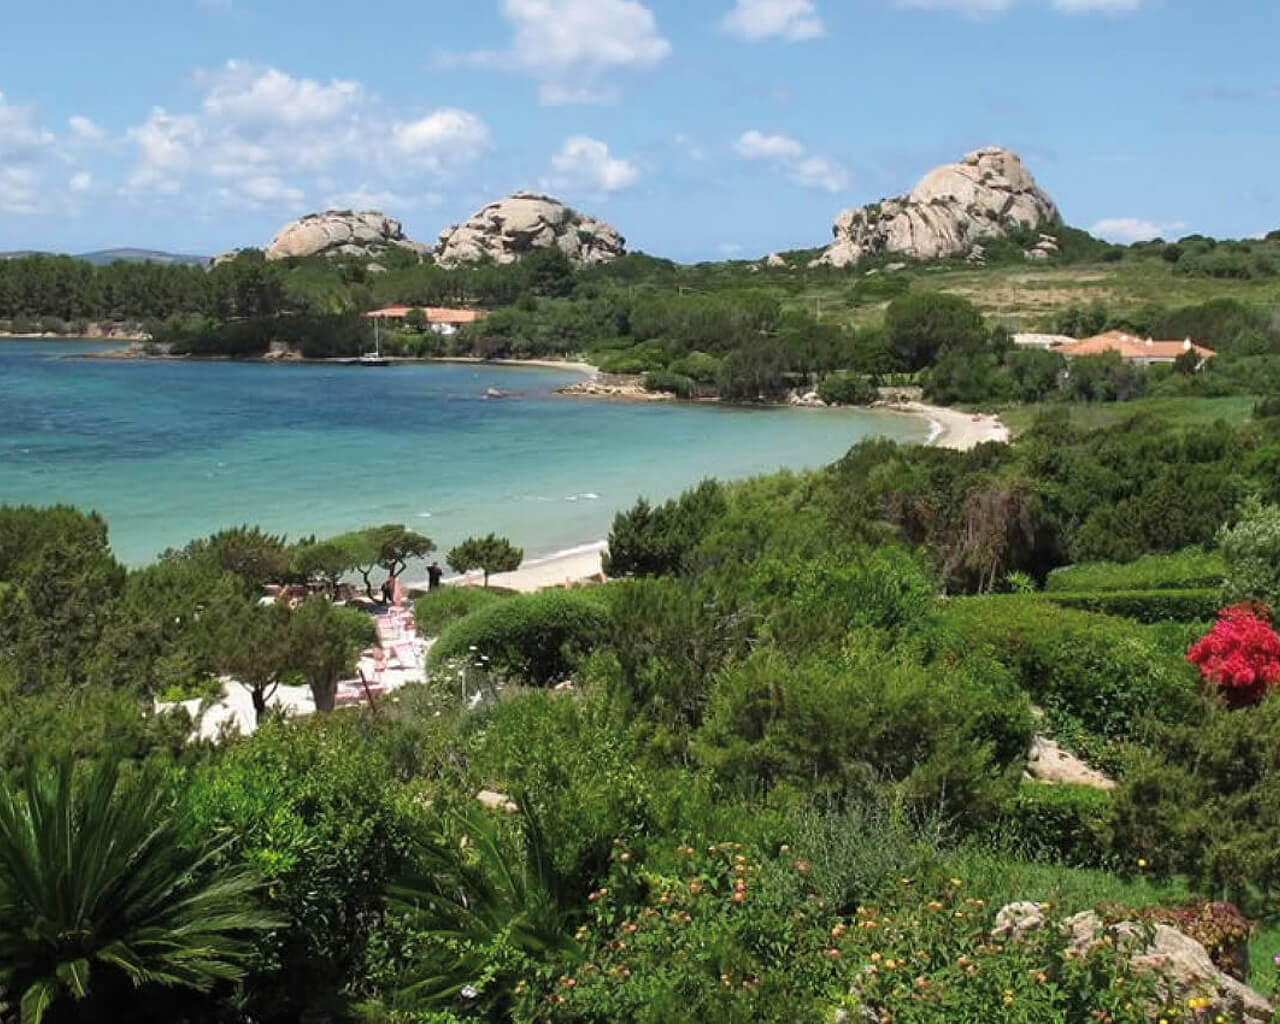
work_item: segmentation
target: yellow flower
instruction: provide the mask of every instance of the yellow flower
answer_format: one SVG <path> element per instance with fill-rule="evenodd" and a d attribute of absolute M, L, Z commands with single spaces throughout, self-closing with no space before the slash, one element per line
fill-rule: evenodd
<path fill-rule="evenodd" d="M 1149 865 L 1145 858 L 1139 858 L 1137 861 L 1137 866 L 1140 868 L 1145 868 Z"/>

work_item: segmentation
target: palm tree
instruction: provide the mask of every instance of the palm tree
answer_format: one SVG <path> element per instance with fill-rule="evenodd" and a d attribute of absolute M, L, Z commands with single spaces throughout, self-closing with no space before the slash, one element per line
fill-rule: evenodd
<path fill-rule="evenodd" d="M 0 1019 L 32 1023 L 114 1019 L 111 1006 L 136 1008 L 143 996 L 174 989 L 209 990 L 219 981 L 240 979 L 251 933 L 280 925 L 257 907 L 255 876 L 239 870 L 221 870 L 214 867 L 223 847 L 185 845 L 173 791 L 156 770 L 146 769 L 126 785 L 115 762 L 102 763 L 86 775 L 68 758 L 53 767 L 30 767 L 19 786 L 0 778 L 0 998 L 15 1004 L 0 1011 Z"/>
<path fill-rule="evenodd" d="M 473 808 L 453 820 L 466 837 L 463 843 L 445 832 L 418 842 L 416 869 L 392 889 L 392 906 L 432 940 L 435 949 L 410 969 L 392 999 L 396 1008 L 437 1008 L 461 1001 L 488 1007 L 491 1019 L 505 1019 L 518 976 L 493 971 L 489 954 L 499 940 L 531 962 L 574 961 L 581 955 L 571 933 L 579 903 L 570 890 L 569 880 L 555 870 L 545 837 L 534 814 L 522 799 L 519 834 L 514 843 L 504 839 L 502 827 L 491 812 Z"/>

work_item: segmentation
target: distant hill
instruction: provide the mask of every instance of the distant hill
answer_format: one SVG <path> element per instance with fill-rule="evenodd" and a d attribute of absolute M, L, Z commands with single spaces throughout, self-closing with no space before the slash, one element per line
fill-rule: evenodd
<path fill-rule="evenodd" d="M 130 248 L 116 248 L 79 254 L 72 257 L 95 265 L 102 266 L 117 262 L 140 263 L 152 263 L 168 265 L 191 265 L 204 266 L 210 263 L 210 258 L 201 256 L 177 254 L 153 250 Z M 0 252 L 0 259 L 14 259 L 53 254 L 32 250 Z"/>

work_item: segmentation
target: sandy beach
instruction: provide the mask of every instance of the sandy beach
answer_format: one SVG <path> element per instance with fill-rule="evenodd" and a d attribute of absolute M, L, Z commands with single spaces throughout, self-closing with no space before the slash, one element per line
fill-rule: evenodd
<path fill-rule="evenodd" d="M 934 446 L 960 451 L 967 451 L 981 444 L 990 442 L 1007 443 L 1011 440 L 1010 432 L 998 416 L 987 414 L 974 414 L 912 401 L 883 404 L 877 408 L 926 418 L 934 424 L 934 434 L 928 443 Z"/>

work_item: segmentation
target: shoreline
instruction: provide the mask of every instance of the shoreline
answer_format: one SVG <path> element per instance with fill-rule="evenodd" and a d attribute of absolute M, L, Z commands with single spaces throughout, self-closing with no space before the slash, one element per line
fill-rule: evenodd
<path fill-rule="evenodd" d="M 553 586 L 573 586 L 596 577 L 603 578 L 602 555 L 607 548 L 608 540 L 598 540 L 530 560 L 514 572 L 492 576 L 489 584 L 523 593 L 530 593 Z M 924 445 L 966 452 L 983 443 L 1011 443 L 1011 434 L 997 415 L 967 413 L 914 401 L 879 404 L 874 409 L 925 419 L 932 424 L 931 435 Z M 463 576 L 455 576 L 444 581 L 447 586 L 481 586 L 482 573 L 474 572 Z M 407 584 L 412 589 L 427 590 L 424 581 Z"/>

